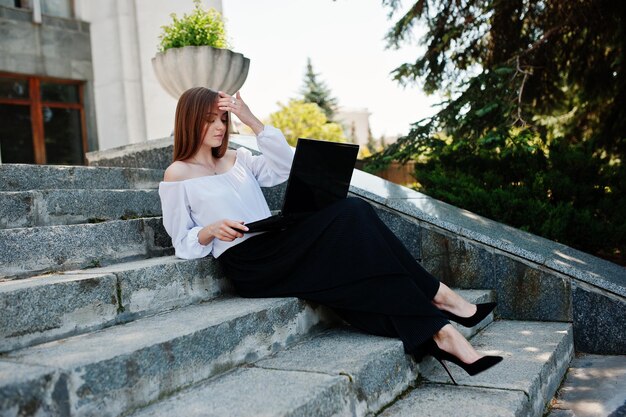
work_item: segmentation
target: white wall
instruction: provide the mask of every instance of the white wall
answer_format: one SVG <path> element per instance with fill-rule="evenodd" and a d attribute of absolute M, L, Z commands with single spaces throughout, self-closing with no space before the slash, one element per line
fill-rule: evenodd
<path fill-rule="evenodd" d="M 342 125 L 344 129 L 344 133 L 347 138 L 352 139 L 352 130 L 354 127 L 354 135 L 356 139 L 355 143 L 362 145 L 366 145 L 368 140 L 370 124 L 369 123 L 369 117 L 371 113 L 365 108 L 360 109 L 348 108 L 339 108 L 335 113 L 334 119 Z"/>
<path fill-rule="evenodd" d="M 193 0 L 76 0 L 76 17 L 91 23 L 91 38 L 94 74 L 94 87 L 99 146 L 100 150 L 169 136 L 173 128 L 174 114 L 176 101 L 161 88 L 152 69 L 151 58 L 156 54 L 161 26 L 170 23 L 170 13 L 182 14 L 191 12 L 193 8 Z M 222 0 L 203 0 L 204 7 L 213 7 L 222 12 Z"/>

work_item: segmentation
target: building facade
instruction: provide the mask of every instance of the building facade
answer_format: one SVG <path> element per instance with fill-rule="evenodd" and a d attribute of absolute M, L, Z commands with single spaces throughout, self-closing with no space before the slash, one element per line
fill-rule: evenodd
<path fill-rule="evenodd" d="M 171 12 L 180 16 L 193 10 L 193 0 L 75 0 L 77 14 L 86 21 L 90 22 L 92 51 L 94 70 L 94 85 L 99 144 L 100 150 L 169 136 L 173 130 L 174 114 L 176 101 L 163 90 L 155 76 L 151 62 L 157 51 L 162 26 L 171 23 Z M 222 0 L 202 0 L 203 8 L 213 7 L 222 13 Z"/>
<path fill-rule="evenodd" d="M 334 120 L 342 125 L 346 137 L 354 143 L 363 146 L 367 146 L 370 135 L 370 131 L 369 116 L 372 114 L 365 108 L 342 108 L 337 109 Z"/>
<path fill-rule="evenodd" d="M 93 90 L 94 84 L 89 24 L 73 17 L 74 12 L 71 0 L 40 1 L 0 0 L 0 157 L 2 161 L 16 163 L 83 164 L 85 152 L 98 146 Z"/>
<path fill-rule="evenodd" d="M 193 10 L 193 1 L 145 0 L 0 0 L 0 160 L 6 163 L 83 164 L 86 151 L 110 148 L 167 136 L 172 132 L 176 101 L 161 88 L 153 73 L 151 59 L 156 53 L 161 26 L 169 23 L 171 13 L 182 14 Z M 221 0 L 205 0 L 202 6 L 215 8 L 221 12 Z"/>

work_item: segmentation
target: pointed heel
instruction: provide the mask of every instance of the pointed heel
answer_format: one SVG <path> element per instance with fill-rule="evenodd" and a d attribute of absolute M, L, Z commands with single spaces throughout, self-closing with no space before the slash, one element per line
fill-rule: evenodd
<path fill-rule="evenodd" d="M 439 359 L 440 358 L 435 358 L 443 367 L 448 374 L 454 385 L 458 385 L 451 373 L 448 367 L 443 360 Z"/>

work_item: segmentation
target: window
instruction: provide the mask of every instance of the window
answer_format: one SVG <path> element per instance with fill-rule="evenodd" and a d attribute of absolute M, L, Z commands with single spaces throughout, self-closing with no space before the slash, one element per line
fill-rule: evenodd
<path fill-rule="evenodd" d="M 72 3 L 70 0 L 41 0 L 41 10 L 42 14 L 46 15 L 62 17 L 66 18 L 70 18 L 73 16 Z"/>
<path fill-rule="evenodd" d="M 67 18 L 72 18 L 74 13 L 73 12 L 74 5 L 72 0 L 0 0 L 0 5 L 26 9 L 35 9 L 35 3 L 38 4 L 37 8 L 45 15 Z"/>
<path fill-rule="evenodd" d="M 84 152 L 86 148 L 85 118 L 82 99 L 83 87 L 82 82 L 0 74 L 0 160 L 4 163 L 24 163 L 78 165 L 84 163 Z"/>

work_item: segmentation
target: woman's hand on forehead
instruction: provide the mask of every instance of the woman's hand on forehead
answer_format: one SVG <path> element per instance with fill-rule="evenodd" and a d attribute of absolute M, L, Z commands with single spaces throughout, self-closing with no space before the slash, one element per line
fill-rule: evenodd
<path fill-rule="evenodd" d="M 237 104 L 237 99 L 233 96 L 229 95 L 223 91 L 219 91 L 219 97 L 217 102 L 218 104 L 218 108 L 221 110 L 228 111 L 233 111 L 228 109 L 234 107 L 234 105 Z"/>
<path fill-rule="evenodd" d="M 241 122 L 247 125 L 258 135 L 263 130 L 264 126 L 262 122 L 252 113 L 247 105 L 241 97 L 240 92 L 236 92 L 236 96 L 232 96 L 222 91 L 219 91 L 218 105 L 218 109 L 231 112 L 237 116 Z"/>

